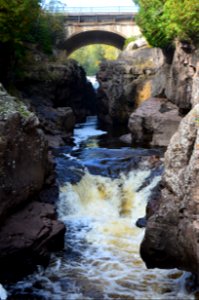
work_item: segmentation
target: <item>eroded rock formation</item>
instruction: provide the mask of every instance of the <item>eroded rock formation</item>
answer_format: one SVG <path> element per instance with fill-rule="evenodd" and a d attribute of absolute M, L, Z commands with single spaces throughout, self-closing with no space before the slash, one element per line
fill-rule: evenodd
<path fill-rule="evenodd" d="M 166 79 L 166 73 L 161 72 L 162 68 L 166 69 L 165 58 L 161 49 L 155 48 L 143 48 L 124 52 L 119 59 L 115 61 L 105 62 L 101 64 L 100 70 L 97 76 L 100 86 L 98 93 L 98 108 L 99 117 L 104 121 L 110 123 L 127 123 L 129 116 L 135 109 L 139 105 L 144 101 L 152 96 L 161 95 L 164 91 Z M 156 76 L 156 74 L 158 77 L 158 81 Z"/>
<path fill-rule="evenodd" d="M 165 93 L 166 97 L 178 106 L 183 113 L 183 110 L 186 114 L 196 103 L 199 103 L 199 93 L 198 89 L 199 83 L 199 50 L 192 45 L 185 43 L 177 43 L 176 48 L 171 66 L 168 73 L 166 85 L 165 89 Z"/>
<path fill-rule="evenodd" d="M 155 211 L 148 219 L 145 237 L 141 246 L 141 255 L 149 268 L 159 267 L 160 268 L 177 268 L 195 273 L 197 275 L 199 275 L 199 254 L 198 250 L 199 234 L 199 223 L 198 219 L 199 209 L 199 153 L 199 104 L 197 104 L 182 121 L 177 132 L 173 135 L 165 155 L 165 172 L 161 184 L 161 191 Z"/>
<path fill-rule="evenodd" d="M 0 212 L 0 216 L 1 220 L 7 214 L 16 206 L 27 200 L 30 197 L 41 189 L 45 179 L 47 171 L 47 163 L 48 159 L 47 152 L 47 144 L 42 133 L 38 128 L 39 122 L 37 117 L 33 113 L 29 112 L 23 103 L 12 97 L 0 86 L 0 166 L 0 170 L 1 174 L 0 179 L 0 197 L 1 201 Z"/>
<path fill-rule="evenodd" d="M 66 141 L 71 135 L 75 125 L 75 123 L 84 120 L 87 115 L 95 113 L 96 107 L 95 101 L 91 102 L 96 97 L 91 83 L 87 81 L 85 71 L 73 60 L 68 60 L 64 63 L 57 62 L 53 63 L 45 60 L 41 62 L 39 57 L 39 61 L 35 59 L 34 63 L 31 68 L 29 66 L 22 79 L 17 82 L 17 87 L 22 93 L 23 98 L 28 99 L 26 102 L 39 118 L 41 127 L 46 135 L 50 146 L 55 146 L 64 145 Z"/>
<path fill-rule="evenodd" d="M 48 146 L 41 129 L 38 129 L 39 121 L 37 117 L 31 112 L 27 108 L 22 102 L 15 98 L 10 96 L 0 84 L 0 266 L 0 279 L 14 279 L 17 275 L 21 275 L 29 270 L 37 263 L 49 259 L 49 251 L 53 249 L 52 241 L 55 241 L 59 247 L 63 245 L 64 233 L 64 225 L 56 220 L 56 216 L 54 208 L 51 204 L 32 202 L 33 198 L 42 201 L 42 194 L 39 198 L 39 193 L 44 186 L 53 182 L 51 171 L 51 164 L 49 160 Z"/>

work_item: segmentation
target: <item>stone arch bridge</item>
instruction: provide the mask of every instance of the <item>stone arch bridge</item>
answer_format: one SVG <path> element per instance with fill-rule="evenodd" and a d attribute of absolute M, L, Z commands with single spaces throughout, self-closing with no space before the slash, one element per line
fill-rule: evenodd
<path fill-rule="evenodd" d="M 92 44 L 105 44 L 114 46 L 119 49 L 123 50 L 124 43 L 126 38 L 134 36 L 139 36 L 140 32 L 139 28 L 135 23 L 135 17 L 136 13 L 132 7 L 117 7 L 116 11 L 116 7 L 86 8 L 85 7 L 81 9 L 73 8 L 73 10 L 67 11 L 64 12 L 65 24 L 65 39 L 59 42 L 59 48 L 66 50 L 66 54 L 69 55 L 74 51 L 81 47 L 86 46 Z"/>

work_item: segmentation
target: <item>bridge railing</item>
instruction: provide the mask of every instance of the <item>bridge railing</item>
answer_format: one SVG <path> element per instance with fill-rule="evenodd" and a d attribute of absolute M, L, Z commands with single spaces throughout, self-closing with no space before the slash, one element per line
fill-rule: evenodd
<path fill-rule="evenodd" d="M 95 14 L 103 14 L 103 13 L 107 14 L 118 13 L 116 14 L 129 13 L 137 13 L 138 11 L 138 7 L 135 5 L 131 6 L 114 6 L 94 7 L 71 7 L 67 6 L 61 7 L 56 7 L 55 11 L 47 8 L 45 9 L 50 12 L 55 13 L 63 14 L 72 15 Z"/>

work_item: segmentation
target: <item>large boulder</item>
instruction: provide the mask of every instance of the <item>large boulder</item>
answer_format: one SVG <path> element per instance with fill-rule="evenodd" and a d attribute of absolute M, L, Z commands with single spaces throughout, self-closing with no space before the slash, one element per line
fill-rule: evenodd
<path fill-rule="evenodd" d="M 161 49 L 157 48 L 150 48 L 146 47 L 129 51 L 124 51 L 121 55 L 119 59 L 115 61 L 103 62 L 97 75 L 100 86 L 98 93 L 98 113 L 100 118 L 105 121 L 111 123 L 127 123 L 129 117 L 133 110 L 144 101 L 152 96 L 161 95 L 164 91 L 166 81 L 167 65 L 165 62 L 165 58 Z M 164 68 L 164 72 L 162 72 L 162 68 Z"/>
<path fill-rule="evenodd" d="M 160 193 L 156 208 L 153 213 L 149 215 L 144 239 L 141 245 L 141 255 L 148 268 L 177 268 L 191 272 L 199 276 L 199 253 L 198 249 L 199 233 L 199 222 L 198 218 L 199 212 L 199 124 L 199 104 L 197 104 L 181 122 L 178 130 L 171 139 L 171 140 L 165 155 L 165 172 L 162 180 Z"/>
<path fill-rule="evenodd" d="M 151 146 L 167 146 L 173 134 L 177 131 L 181 118 L 179 115 L 178 108 L 177 106 L 163 98 L 150 98 L 143 103 L 131 114 L 129 119 L 128 126 L 131 133 L 131 142 L 138 144 L 148 144 Z"/>

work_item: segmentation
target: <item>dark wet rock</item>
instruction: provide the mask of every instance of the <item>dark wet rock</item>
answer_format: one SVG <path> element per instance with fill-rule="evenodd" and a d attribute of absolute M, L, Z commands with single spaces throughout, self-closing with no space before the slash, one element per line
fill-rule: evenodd
<path fill-rule="evenodd" d="M 143 218 L 140 218 L 137 220 L 135 225 L 140 228 L 145 228 L 147 224 L 147 222 L 146 217 L 141 217 Z"/>
<path fill-rule="evenodd" d="M 160 167 L 154 165 L 153 158 L 154 156 L 160 157 L 163 153 L 162 149 L 158 150 L 152 149 L 131 149 L 127 148 L 117 149 L 109 149 L 99 148 L 91 149 L 87 148 L 82 151 L 78 152 L 72 152 L 73 156 L 80 159 L 81 163 L 77 160 L 70 157 L 64 156 L 57 158 L 57 166 L 58 174 L 63 174 L 57 178 L 62 183 L 67 181 L 71 181 L 75 183 L 79 181 L 88 169 L 91 174 L 104 176 L 113 178 L 117 178 L 121 176 L 121 172 L 126 174 L 132 170 L 141 169 L 141 170 L 150 169 L 152 170 L 151 175 L 146 184 L 148 185 L 154 177 L 159 175 L 162 171 L 162 164 L 160 161 Z"/>
<path fill-rule="evenodd" d="M 5 280 L 15 280 L 34 270 L 36 264 L 45 264 L 48 262 L 50 251 L 56 251 L 61 249 L 64 244 L 64 235 L 65 229 L 64 224 L 56 220 L 56 214 L 53 205 L 36 202 L 34 202 L 29 204 L 6 220 L 4 224 L 0 229 L 0 263 L 1 267 L 0 272 L 0 278 L 1 282 Z"/>
<path fill-rule="evenodd" d="M 17 87 L 21 92 L 24 100 L 36 114 L 40 121 L 40 125 L 46 135 L 49 142 L 50 146 L 54 147 L 65 144 L 72 134 L 74 128 L 75 122 L 83 121 L 87 115 L 94 114 L 96 113 L 95 93 L 91 83 L 87 81 L 86 74 L 82 67 L 80 67 L 74 60 L 68 60 L 63 64 L 55 61 L 54 63 L 46 61 L 42 64 L 35 61 L 33 65 L 24 74 L 23 78 L 16 83 Z"/>
<path fill-rule="evenodd" d="M 9 95 L 0 84 L 0 267 L 0 281 L 13 280 L 33 270 L 36 264 L 47 263 L 49 256 L 49 252 L 60 249 L 63 245 L 64 233 L 65 229 L 63 224 L 57 221 L 54 206 L 42 202 L 55 202 L 57 197 L 56 190 L 54 167 L 52 156 L 48 150 L 47 142 L 40 128 L 38 130 L 39 122 L 37 117 L 31 112 L 27 108 L 21 101 Z M 41 202 L 35 202 L 30 203 L 31 199 L 39 199 Z"/>
<path fill-rule="evenodd" d="M 199 214 L 198 207 L 199 192 L 198 187 L 199 178 L 198 165 L 198 148 L 199 134 L 198 125 L 199 105 L 196 105 L 182 121 L 178 130 L 171 139 L 169 146 L 165 154 L 165 172 L 160 187 L 159 195 L 153 199 L 147 212 L 147 226 L 144 239 L 141 245 L 141 255 L 148 268 L 177 268 L 191 272 L 198 276 L 199 257 L 198 246 L 199 229 L 198 214 Z"/>
<path fill-rule="evenodd" d="M 33 113 L 29 112 L 24 104 L 15 98 L 10 96 L 1 85 L 0 90 L 0 215 L 1 221 L 20 204 L 25 202 L 33 195 L 41 190 L 48 172 L 48 156 L 47 143 L 41 130 L 38 128 L 39 122 L 37 118 Z"/>
<path fill-rule="evenodd" d="M 148 144 L 152 146 L 167 146 L 172 136 L 176 131 L 180 122 L 181 118 L 179 114 L 178 107 L 172 103 L 163 98 L 151 98 L 146 101 L 130 115 L 128 126 L 132 136 L 132 142 L 140 144 Z"/>
<path fill-rule="evenodd" d="M 53 104 L 49 102 L 48 101 L 48 106 L 43 103 L 39 103 L 39 105 L 34 104 L 35 112 L 37 115 L 40 121 L 40 126 L 43 130 L 46 138 L 50 147 L 57 147 L 61 145 L 64 145 L 67 140 L 71 137 L 71 132 L 72 134 L 75 124 L 75 117 L 73 112 L 71 108 L 67 107 L 53 108 Z"/>

